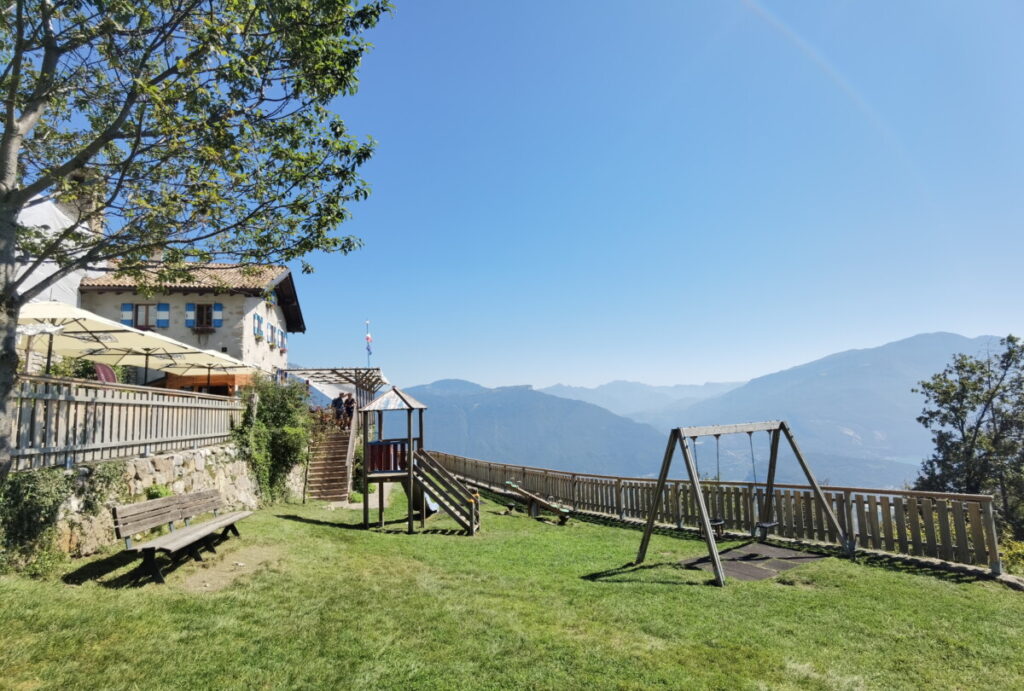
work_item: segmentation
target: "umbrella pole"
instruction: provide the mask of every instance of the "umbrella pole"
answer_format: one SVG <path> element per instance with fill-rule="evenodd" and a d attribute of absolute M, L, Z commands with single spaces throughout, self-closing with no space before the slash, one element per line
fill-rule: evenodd
<path fill-rule="evenodd" d="M 47 357 L 46 362 L 45 373 L 48 377 L 51 372 L 51 367 L 53 351 L 53 334 L 50 332 L 48 342 Z"/>
<path fill-rule="evenodd" d="M 35 336 L 30 334 L 26 339 L 25 356 L 24 369 L 23 373 L 27 375 L 29 372 L 30 357 L 31 349 Z"/>
<path fill-rule="evenodd" d="M 211 386 L 211 377 L 212 367 L 208 367 L 207 389 L 208 394 Z"/>
<path fill-rule="evenodd" d="M 143 385 L 148 385 L 148 370 L 149 354 L 148 350 L 145 354 L 144 364 L 143 381 Z"/>

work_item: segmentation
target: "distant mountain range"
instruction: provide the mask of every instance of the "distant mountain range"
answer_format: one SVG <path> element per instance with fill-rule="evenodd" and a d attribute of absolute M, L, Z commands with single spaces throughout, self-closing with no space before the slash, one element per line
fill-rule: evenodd
<path fill-rule="evenodd" d="M 652 411 L 676 404 L 688 405 L 698 401 L 723 394 L 742 385 L 744 382 L 716 383 L 711 382 L 701 385 L 654 386 L 635 382 L 615 381 L 592 388 L 567 386 L 560 384 L 541 389 L 541 392 L 560 397 L 583 401 L 597 405 L 617 414 L 635 418 L 638 411 Z"/>
<path fill-rule="evenodd" d="M 442 380 L 429 385 L 409 388 L 407 392 L 428 406 L 425 428 L 425 443 L 428 448 L 479 459 L 600 474 L 645 475 L 657 472 L 659 460 L 664 451 L 665 436 L 654 428 L 614 414 L 596 405 L 549 395 L 526 386 L 489 389 L 463 380 Z"/>
<path fill-rule="evenodd" d="M 875 348 L 847 351 L 746 382 L 664 387 L 618 381 L 594 388 L 556 386 L 537 391 L 528 386 L 489 389 L 467 381 L 445 380 L 408 390 L 428 406 L 427 447 L 487 460 L 603 474 L 643 476 L 657 473 L 668 432 L 671 427 L 777 419 L 788 420 L 819 480 L 836 485 L 898 487 L 912 481 L 921 462 L 932 450 L 929 435 L 916 421 L 924 400 L 912 391 L 918 382 L 943 369 L 957 351 L 980 355 L 998 345 L 995 337 L 968 338 L 950 333 L 923 334 Z M 768 457 L 767 434 L 722 438 L 720 447 L 711 439 L 699 440 L 697 458 L 702 476 L 736 480 L 764 479 Z M 802 482 L 799 468 L 789 454 L 783 454 L 779 470 L 779 482 Z M 672 475 L 683 477 L 682 465 L 676 465 Z M 629 419 L 615 412 L 632 410 Z"/>

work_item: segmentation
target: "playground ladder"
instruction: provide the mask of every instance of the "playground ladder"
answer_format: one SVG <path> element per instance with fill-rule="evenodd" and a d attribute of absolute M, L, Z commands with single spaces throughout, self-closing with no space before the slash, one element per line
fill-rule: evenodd
<path fill-rule="evenodd" d="M 417 489 L 421 489 L 448 513 L 464 529 L 472 536 L 480 528 L 478 496 L 470 490 L 426 451 L 418 450 L 415 455 L 415 462 L 413 468 L 413 475 L 417 485 Z"/>

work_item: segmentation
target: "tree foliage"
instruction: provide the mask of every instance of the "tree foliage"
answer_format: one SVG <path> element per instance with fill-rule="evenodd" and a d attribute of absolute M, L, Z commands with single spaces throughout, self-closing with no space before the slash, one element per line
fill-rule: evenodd
<path fill-rule="evenodd" d="M 75 270 L 87 268 L 131 275 L 144 291 L 164 283 L 189 279 L 196 262 L 219 261 L 253 266 L 299 260 L 311 251 L 348 252 L 360 246 L 358 238 L 334 234 L 354 203 L 370 193 L 357 171 L 372 154 L 373 142 L 352 137 L 332 107 L 333 101 L 358 89 L 357 69 L 369 46 L 364 36 L 390 7 L 384 0 L 9 0 L 0 11 L 0 429 L 10 426 L 10 396 L 18 363 L 15 329 L 20 306 Z M 22 225 L 26 208 L 49 201 L 62 203 L 74 222 L 61 228 Z M 0 435 L 0 479 L 10 470 L 6 435 Z"/>
<path fill-rule="evenodd" d="M 958 353 L 945 369 L 920 385 L 915 391 L 925 394 L 925 406 L 918 421 L 931 431 L 935 447 L 932 457 L 924 462 L 915 487 L 924 490 L 996 495 L 1001 521 L 1019 538 L 1024 536 L 1024 342 L 1011 335 L 1000 341 L 1000 351 L 982 358 Z"/>
<path fill-rule="evenodd" d="M 236 261 L 251 264 L 293 260 L 315 250 L 347 252 L 359 245 L 358 239 L 330 235 L 348 216 L 347 203 L 364 198 L 369 190 L 356 171 L 371 155 L 373 143 L 354 139 L 329 107 L 335 97 L 356 91 L 356 70 L 368 46 L 363 36 L 388 8 L 386 0 L 187 0 L 13 0 L 0 21 L 0 93 L 4 96 L 0 167 L 0 233 L 16 233 L 19 254 L 60 264 L 56 277 L 81 266 L 102 267 L 104 261 L 118 259 L 118 269 L 147 282 L 175 280 L 188 276 L 187 259 Z M 23 207 L 51 197 L 73 202 L 81 212 L 77 224 L 59 233 L 9 223 Z M 8 276 L 7 292 L 29 297 L 57 278 L 47 279 L 26 290 L 28 277 Z M 99 220 L 104 232 L 93 232 Z M 162 251 L 161 263 L 151 262 Z"/>

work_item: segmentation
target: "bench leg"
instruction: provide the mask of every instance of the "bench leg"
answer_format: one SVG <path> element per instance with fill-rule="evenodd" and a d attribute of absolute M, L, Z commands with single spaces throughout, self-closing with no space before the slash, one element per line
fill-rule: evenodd
<path fill-rule="evenodd" d="M 204 561 L 197 545 L 194 544 L 188 547 L 188 551 L 190 555 L 195 560 L 200 562 Z"/>
<path fill-rule="evenodd" d="M 225 538 L 228 536 L 229 532 L 238 538 L 240 536 L 239 532 L 235 524 L 229 524 L 225 529 L 223 534 Z"/>
<path fill-rule="evenodd" d="M 215 535 L 211 535 L 206 538 L 205 543 L 206 548 L 212 553 L 216 554 L 215 545 Z"/>
<path fill-rule="evenodd" d="M 157 583 L 164 584 L 165 580 L 156 560 L 155 549 L 143 550 L 143 568 L 146 569 Z"/>

